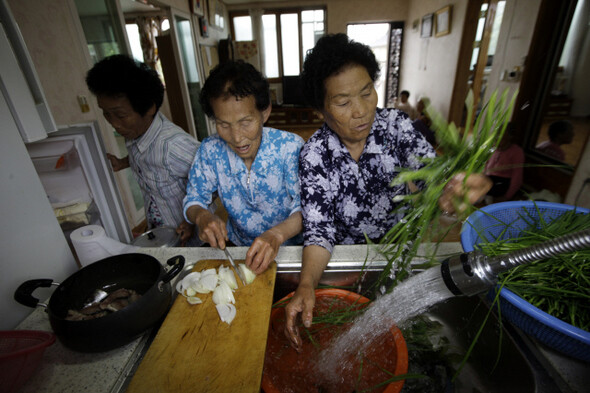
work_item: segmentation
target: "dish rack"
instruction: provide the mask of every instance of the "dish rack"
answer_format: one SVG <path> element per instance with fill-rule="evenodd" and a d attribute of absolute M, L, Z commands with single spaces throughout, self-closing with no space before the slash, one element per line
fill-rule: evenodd
<path fill-rule="evenodd" d="M 0 331 L 0 393 L 9 393 L 18 391 L 33 374 L 36 370 L 40 363 L 45 349 L 54 343 L 56 339 L 56 335 L 50 332 L 30 330 L 12 330 L 8 331 Z"/>
<path fill-rule="evenodd" d="M 531 224 L 521 217 L 537 219 L 541 216 L 544 220 L 550 222 L 566 212 L 575 209 L 578 213 L 589 214 L 590 210 L 569 205 L 546 202 L 520 201 L 516 202 L 504 202 L 486 206 L 470 215 L 462 227 L 461 238 L 462 247 L 465 252 L 473 251 L 476 245 L 483 242 L 491 242 L 502 239 L 518 238 L 521 232 Z M 578 328 L 548 314 L 534 306 L 506 288 L 501 288 L 499 299 L 502 317 L 542 343 L 562 353 L 590 363 L 590 332 Z M 496 290 L 491 290 L 488 296 L 493 299 Z"/>

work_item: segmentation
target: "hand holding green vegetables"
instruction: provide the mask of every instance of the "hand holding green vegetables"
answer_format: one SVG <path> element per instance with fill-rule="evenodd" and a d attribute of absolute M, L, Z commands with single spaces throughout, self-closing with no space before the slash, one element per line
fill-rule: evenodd
<path fill-rule="evenodd" d="M 450 179 L 444 188 L 443 193 L 438 201 L 439 206 L 444 213 L 449 214 L 455 213 L 455 209 L 458 209 L 457 213 L 461 213 L 467 210 L 472 205 L 480 201 L 490 189 L 492 185 L 492 181 L 486 176 L 479 173 L 473 174 L 467 177 L 465 172 L 461 172 Z"/>

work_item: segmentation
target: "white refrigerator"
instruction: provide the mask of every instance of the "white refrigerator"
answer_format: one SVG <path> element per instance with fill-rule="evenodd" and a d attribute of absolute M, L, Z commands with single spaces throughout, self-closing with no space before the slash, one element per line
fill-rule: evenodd
<path fill-rule="evenodd" d="M 3 0 L 0 9 L 1 22 L 0 37 L 0 214 L 2 225 L 0 240 L 0 313 L 0 330 L 11 330 L 33 310 L 16 303 L 13 298 L 15 289 L 24 281 L 35 278 L 50 278 L 57 282 L 62 281 L 79 268 L 67 238 L 69 232 L 74 228 L 89 223 L 103 226 L 108 236 L 125 243 L 131 242 L 131 232 L 96 124 L 73 125 L 57 129 L 43 97 L 43 93 L 18 28 L 12 21 Z M 36 291 L 36 295 L 43 300 L 52 293 L 50 289 Z"/>

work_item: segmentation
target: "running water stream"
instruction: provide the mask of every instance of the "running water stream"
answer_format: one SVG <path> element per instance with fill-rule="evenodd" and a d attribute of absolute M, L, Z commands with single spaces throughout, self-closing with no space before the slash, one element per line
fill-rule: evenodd
<path fill-rule="evenodd" d="M 440 267 L 433 267 L 406 280 L 397 285 L 391 293 L 384 295 L 372 302 L 365 312 L 359 315 L 349 330 L 339 337 L 327 348 L 322 352 L 317 360 L 317 371 L 328 381 L 354 371 L 352 362 L 347 360 L 344 365 L 342 359 L 351 359 L 349 355 L 361 353 L 372 344 L 375 339 L 388 331 L 393 324 L 401 327 L 412 318 L 423 313 L 436 304 L 454 296 L 445 285 L 442 278 Z"/>

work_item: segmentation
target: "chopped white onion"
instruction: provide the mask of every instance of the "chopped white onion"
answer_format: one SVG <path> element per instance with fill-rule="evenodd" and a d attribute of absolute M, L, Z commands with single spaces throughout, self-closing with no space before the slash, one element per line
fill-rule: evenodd
<path fill-rule="evenodd" d="M 215 268 L 209 268 L 211 269 L 207 269 L 200 272 L 201 274 L 201 276 L 214 275 L 218 274 Z"/>
<path fill-rule="evenodd" d="M 221 320 L 226 323 L 231 324 L 236 315 L 235 299 L 232 291 L 238 288 L 237 280 L 232 269 L 224 266 L 219 266 L 219 272 L 214 268 L 204 270 L 200 272 L 193 272 L 189 274 L 177 283 L 176 290 L 184 296 L 190 304 L 200 304 L 204 302 L 195 295 L 199 293 L 204 294 L 213 292 L 212 299 L 215 304 Z M 238 267 L 245 279 L 248 285 L 255 279 L 256 275 L 244 264 L 239 264 Z"/>
<path fill-rule="evenodd" d="M 197 293 L 195 289 L 191 287 L 190 287 L 185 290 L 185 292 L 187 297 L 191 297 L 195 295 Z"/>
<path fill-rule="evenodd" d="M 199 293 L 205 294 L 214 290 L 217 285 L 219 280 L 217 274 L 202 274 L 195 287 L 193 288 Z"/>
<path fill-rule="evenodd" d="M 238 288 L 237 280 L 236 279 L 233 270 L 232 271 L 229 267 L 221 266 L 220 265 L 218 275 L 221 281 L 223 281 L 227 283 L 232 290 L 234 290 Z"/>
<path fill-rule="evenodd" d="M 238 267 L 242 273 L 243 276 L 246 282 L 246 284 L 250 284 L 255 280 L 256 276 L 257 275 L 244 264 L 243 263 L 238 265 Z"/>
<path fill-rule="evenodd" d="M 216 305 L 220 304 L 231 303 L 235 303 L 235 299 L 232 291 L 228 284 L 224 281 L 220 281 L 218 285 L 213 292 L 212 300 Z"/>
<path fill-rule="evenodd" d="M 181 280 L 177 282 L 176 288 L 177 292 L 181 293 L 181 294 L 185 295 L 185 291 L 189 288 L 194 287 L 196 282 L 198 281 L 202 273 L 198 272 L 191 272 Z"/>
<path fill-rule="evenodd" d="M 188 303 L 195 305 L 196 304 L 201 304 L 202 302 L 202 300 L 198 297 L 192 296 L 188 296 L 187 299 Z"/>
<path fill-rule="evenodd" d="M 221 320 L 221 321 L 226 322 L 228 325 L 232 322 L 236 315 L 236 308 L 233 304 L 229 304 L 225 303 L 227 304 L 220 304 L 216 305 L 216 308 L 218 313 Z"/>

